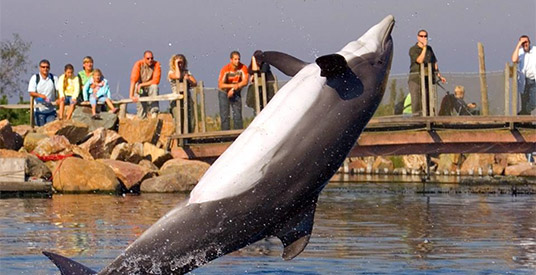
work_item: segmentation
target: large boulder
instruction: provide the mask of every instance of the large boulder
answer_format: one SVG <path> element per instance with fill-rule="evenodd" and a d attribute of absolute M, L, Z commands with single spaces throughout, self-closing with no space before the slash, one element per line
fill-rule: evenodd
<path fill-rule="evenodd" d="M 3 149 L 18 150 L 22 147 L 23 143 L 23 139 L 20 135 L 13 131 L 11 125 L 7 119 L 0 121 L 0 149 Z"/>
<path fill-rule="evenodd" d="M 120 188 L 120 184 L 113 170 L 107 165 L 98 161 L 81 159 L 73 157 L 69 157 L 61 161 L 55 172 L 53 180 L 53 186 L 56 191 L 61 192 L 81 192 L 106 191 L 117 192 Z"/>
<path fill-rule="evenodd" d="M 532 163 L 522 163 L 518 164 L 506 167 L 504 174 L 507 176 L 525 176 L 536 177 L 536 166 L 531 164 Z"/>
<path fill-rule="evenodd" d="M 455 171 L 457 170 L 459 161 L 461 156 L 460 154 L 441 154 L 440 156 L 439 154 L 439 159 L 438 164 L 437 171 L 442 172 L 446 171 L 450 172 Z"/>
<path fill-rule="evenodd" d="M 143 192 L 169 193 L 172 192 L 189 192 L 194 188 L 198 181 L 196 178 L 191 175 L 177 172 L 178 173 L 171 173 L 147 179 L 143 181 L 140 187 L 142 193 Z"/>
<path fill-rule="evenodd" d="M 158 113 L 158 118 L 162 121 L 162 125 L 161 130 L 158 134 L 158 139 L 157 146 L 159 147 L 163 147 L 167 144 L 168 138 L 171 135 L 175 133 L 175 123 L 173 118 L 171 114 L 167 113 L 160 113 L 159 115 Z"/>
<path fill-rule="evenodd" d="M 526 154 L 520 153 L 518 154 L 506 154 L 507 158 L 507 164 L 510 165 L 515 165 L 523 163 L 527 163 L 528 160 L 527 159 Z"/>
<path fill-rule="evenodd" d="M 415 154 L 411 155 L 404 155 L 403 157 L 403 161 L 406 168 L 413 170 L 419 170 L 423 171 L 425 170 L 427 165 L 426 162 L 426 157 L 423 155 L 418 155 Z"/>
<path fill-rule="evenodd" d="M 110 159 L 123 161 L 132 163 L 136 164 L 140 162 L 143 158 L 143 150 L 144 146 L 140 143 L 120 143 L 114 147 L 110 156 Z"/>
<path fill-rule="evenodd" d="M 135 142 L 143 143 L 148 142 L 154 144 L 158 141 L 162 126 L 162 121 L 157 118 L 149 118 L 147 119 L 121 119 L 119 123 L 119 129 L 118 133 L 129 143 L 137 143 Z"/>
<path fill-rule="evenodd" d="M 461 174 L 465 175 L 476 174 L 479 169 L 485 173 L 489 168 L 493 168 L 493 164 L 495 163 L 495 156 L 492 154 L 469 154 L 466 159 L 461 166 L 460 170 Z"/>
<path fill-rule="evenodd" d="M 68 139 L 71 144 L 76 144 L 85 139 L 89 132 L 88 125 L 77 121 L 71 120 L 56 120 L 46 124 L 39 128 L 37 132 L 45 134 L 49 136 L 60 135 L 64 136 Z"/>
<path fill-rule="evenodd" d="M 91 132 L 99 128 L 111 129 L 112 130 L 117 130 L 119 120 L 117 115 L 112 113 L 104 112 L 99 113 L 100 119 L 96 120 L 91 118 L 92 116 L 91 107 L 79 106 L 81 107 L 77 107 L 73 113 L 72 120 L 81 122 L 88 125 L 88 131 Z"/>
<path fill-rule="evenodd" d="M 379 169 L 377 170 L 383 171 L 386 169 L 391 172 L 394 168 L 393 162 L 389 159 L 387 159 L 381 156 L 380 156 L 378 157 L 377 157 L 373 164 L 372 169 L 373 167 L 373 170 Z"/>
<path fill-rule="evenodd" d="M 47 134 L 30 132 L 25 136 L 23 145 L 25 150 L 28 152 L 32 152 L 41 140 L 49 138 L 50 137 L 46 135 Z"/>
<path fill-rule="evenodd" d="M 111 168 L 114 172 L 116 176 L 123 184 L 126 190 L 128 191 L 139 185 L 144 180 L 152 177 L 156 175 L 156 171 L 152 171 L 148 169 L 132 163 L 114 160 L 105 159 L 101 159 L 97 160 L 105 164 Z"/>
<path fill-rule="evenodd" d="M 172 159 L 172 157 L 170 153 L 163 149 L 159 148 L 151 143 L 145 142 L 143 145 L 143 154 L 144 158 L 149 160 L 158 167 L 160 167 L 167 161 L 171 159 Z"/>
<path fill-rule="evenodd" d="M 171 159 L 163 164 L 160 170 L 160 175 L 173 174 L 177 174 L 177 173 L 191 176 L 198 181 L 199 181 L 208 169 L 210 165 L 204 162 L 195 160 Z"/>
<path fill-rule="evenodd" d="M 58 135 L 40 140 L 37 145 L 32 152 L 33 153 L 45 161 L 52 160 L 58 160 L 65 156 L 72 155 L 80 156 L 84 159 L 88 160 L 92 160 L 94 159 L 88 151 L 76 145 L 71 145 L 65 136 L 61 135 Z"/>
<path fill-rule="evenodd" d="M 125 142 L 125 141 L 117 132 L 103 128 L 98 128 L 91 133 L 90 138 L 80 145 L 81 148 L 87 150 L 95 159 L 102 158 L 110 158 L 112 151 L 117 144 Z"/>

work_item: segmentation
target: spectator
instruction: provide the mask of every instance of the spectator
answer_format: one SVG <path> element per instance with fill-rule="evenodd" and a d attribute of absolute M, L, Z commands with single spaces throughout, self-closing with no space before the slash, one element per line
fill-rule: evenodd
<path fill-rule="evenodd" d="M 266 102 L 269 102 L 274 95 L 274 85 L 275 78 L 271 71 L 270 65 L 265 62 L 258 62 L 255 56 L 262 53 L 260 50 L 256 50 L 251 58 L 251 62 L 248 68 L 248 72 L 250 75 L 250 82 L 251 84 L 248 88 L 246 99 L 246 105 L 251 108 L 253 108 L 254 113 L 256 116 L 256 102 L 255 97 L 254 74 L 258 75 L 259 81 L 263 72 L 265 74 L 266 86 Z M 264 104 L 263 94 L 260 86 L 259 89 L 259 93 L 260 111 L 265 107 Z"/>
<path fill-rule="evenodd" d="M 83 71 L 82 69 L 79 73 L 78 71 L 78 76 L 80 83 L 80 90 L 82 90 L 88 80 L 92 78 L 94 62 L 92 57 L 91 56 L 87 56 L 83 58 Z M 84 94 L 80 93 L 78 98 L 76 99 L 80 102 L 83 101 L 83 95 Z"/>
<path fill-rule="evenodd" d="M 187 85 L 188 105 L 188 132 L 193 132 L 194 128 L 193 100 L 190 91 L 190 87 L 197 87 L 197 81 L 188 69 L 188 64 L 187 60 L 184 55 L 180 54 L 175 54 L 170 58 L 169 65 L 170 69 L 168 73 L 168 79 L 171 86 L 172 92 L 177 94 L 183 91 L 179 91 L 178 83 L 186 81 Z M 174 100 L 170 104 L 171 112 L 174 117 L 182 117 L 181 123 L 184 123 L 187 119 L 179 115 L 184 113 L 184 100 L 181 100 L 181 105 L 178 109 Z"/>
<path fill-rule="evenodd" d="M 532 111 L 536 108 L 536 51 L 534 47 L 530 45 L 530 38 L 526 35 L 522 35 L 519 39 L 512 56 L 512 62 L 518 63 L 518 92 L 520 93 L 521 103 L 521 111 L 517 114 L 524 115 L 530 115 Z"/>
<path fill-rule="evenodd" d="M 437 61 L 436 57 L 432 49 L 428 44 L 428 32 L 425 30 L 419 30 L 417 34 L 417 43 L 409 49 L 410 63 L 410 73 L 408 81 L 408 84 L 411 96 L 412 108 L 413 115 L 424 114 L 422 104 L 421 87 L 420 64 L 425 64 L 425 83 L 427 96 L 429 99 L 428 80 L 428 72 L 427 67 L 432 65 L 432 74 L 438 77 L 444 84 L 446 80 L 439 72 Z M 430 110 L 427 102 L 425 107 L 428 112 Z M 435 85 L 435 77 L 434 80 Z"/>
<path fill-rule="evenodd" d="M 135 63 L 132 69 L 131 76 L 131 80 L 129 92 L 130 98 L 135 102 L 137 102 L 137 115 L 141 118 L 146 118 L 148 113 L 151 113 L 151 117 L 156 117 L 159 111 L 159 106 L 158 101 L 148 102 L 138 102 L 139 97 L 152 97 L 158 95 L 158 87 L 161 75 L 161 67 L 159 62 L 154 60 L 153 53 L 148 50 L 144 52 L 144 58 Z"/>
<path fill-rule="evenodd" d="M 72 64 L 66 64 L 64 68 L 64 74 L 59 77 L 58 89 L 59 99 L 59 119 L 62 120 L 64 114 L 65 104 L 69 104 L 69 109 L 67 113 L 67 119 L 71 119 L 77 102 L 77 99 L 80 93 L 80 81 L 78 77 L 74 75 L 74 68 Z"/>
<path fill-rule="evenodd" d="M 230 130 L 230 108 L 232 109 L 233 117 L 234 129 L 239 129 L 243 128 L 242 116 L 242 112 L 241 89 L 248 84 L 248 71 L 246 66 L 240 62 L 240 54 L 237 50 L 230 53 L 230 62 L 221 69 L 218 80 L 218 87 L 219 91 L 218 93 L 219 105 L 221 120 L 221 130 Z"/>
<path fill-rule="evenodd" d="M 56 83 L 58 83 L 58 78 L 50 73 L 50 61 L 44 59 L 39 62 L 39 72 L 31 77 L 29 81 L 28 90 L 31 97 L 34 97 L 34 114 L 35 124 L 38 126 L 42 126 L 55 120 L 57 115 L 56 110 L 52 103 L 56 100 Z"/>
<path fill-rule="evenodd" d="M 465 90 L 464 86 L 459 85 L 454 88 L 454 95 L 449 93 L 442 99 L 441 106 L 439 113 L 440 116 L 470 116 L 479 114 L 476 103 L 466 103 L 464 100 Z"/>
<path fill-rule="evenodd" d="M 96 106 L 100 101 L 101 103 L 105 102 L 109 108 L 109 113 L 116 113 L 118 108 L 115 108 L 111 100 L 110 89 L 107 81 L 104 77 L 100 69 L 95 69 L 93 72 L 93 77 L 87 81 L 83 89 L 83 96 L 85 101 L 89 100 L 91 105 L 92 111 L 92 119 L 100 119 L 100 117 L 96 111 Z"/>

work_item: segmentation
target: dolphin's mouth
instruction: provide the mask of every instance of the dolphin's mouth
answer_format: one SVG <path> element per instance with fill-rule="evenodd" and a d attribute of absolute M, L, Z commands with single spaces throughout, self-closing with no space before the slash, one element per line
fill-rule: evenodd
<path fill-rule="evenodd" d="M 382 52 L 386 50 L 387 45 L 392 41 L 391 33 L 394 27 L 395 23 L 394 19 L 393 21 L 392 19 L 386 30 L 382 39 Z"/>

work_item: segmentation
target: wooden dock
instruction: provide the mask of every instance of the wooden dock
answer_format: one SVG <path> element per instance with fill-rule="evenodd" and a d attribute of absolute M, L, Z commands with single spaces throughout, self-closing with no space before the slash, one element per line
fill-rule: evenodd
<path fill-rule="evenodd" d="M 33 197 L 50 198 L 52 195 L 52 183 L 39 181 L 40 182 L 12 182 L 0 182 L 0 198 L 23 197 Z"/>
<path fill-rule="evenodd" d="M 526 153 L 536 151 L 536 117 L 530 116 L 470 116 L 448 117 L 413 117 L 391 116 L 385 117 L 373 118 L 368 124 L 355 146 L 350 153 L 349 157 L 388 155 L 458 153 Z M 211 159 L 216 158 L 224 152 L 243 130 L 224 131 L 173 135 L 169 137 L 168 147 L 173 153 L 185 158 L 194 159 Z"/>

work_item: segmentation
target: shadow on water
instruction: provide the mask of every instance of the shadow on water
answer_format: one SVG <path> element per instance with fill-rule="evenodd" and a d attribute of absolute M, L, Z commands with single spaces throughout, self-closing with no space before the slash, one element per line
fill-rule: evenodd
<path fill-rule="evenodd" d="M 422 182 L 383 181 L 381 177 L 370 181 L 334 180 L 325 188 L 320 197 L 315 219 L 315 225 L 310 243 L 303 253 L 292 261 L 283 261 L 280 257 L 282 249 L 279 239 L 269 238 L 226 256 L 194 271 L 193 274 L 216 273 L 273 273 L 277 274 L 376 273 L 418 273 L 443 272 L 454 273 L 495 272 L 532 273 L 536 267 L 536 196 L 524 195 L 477 194 L 469 192 L 448 192 L 426 193 L 419 192 Z M 0 274 L 55 274 L 55 268 L 40 252 L 47 249 L 66 255 L 97 269 L 112 261 L 122 250 L 172 207 L 187 197 L 183 194 L 146 194 L 124 197 L 88 194 L 84 195 L 54 195 L 52 199 L 36 199 L 24 198 L 0 200 L 0 214 L 2 218 L 0 225 Z"/>

